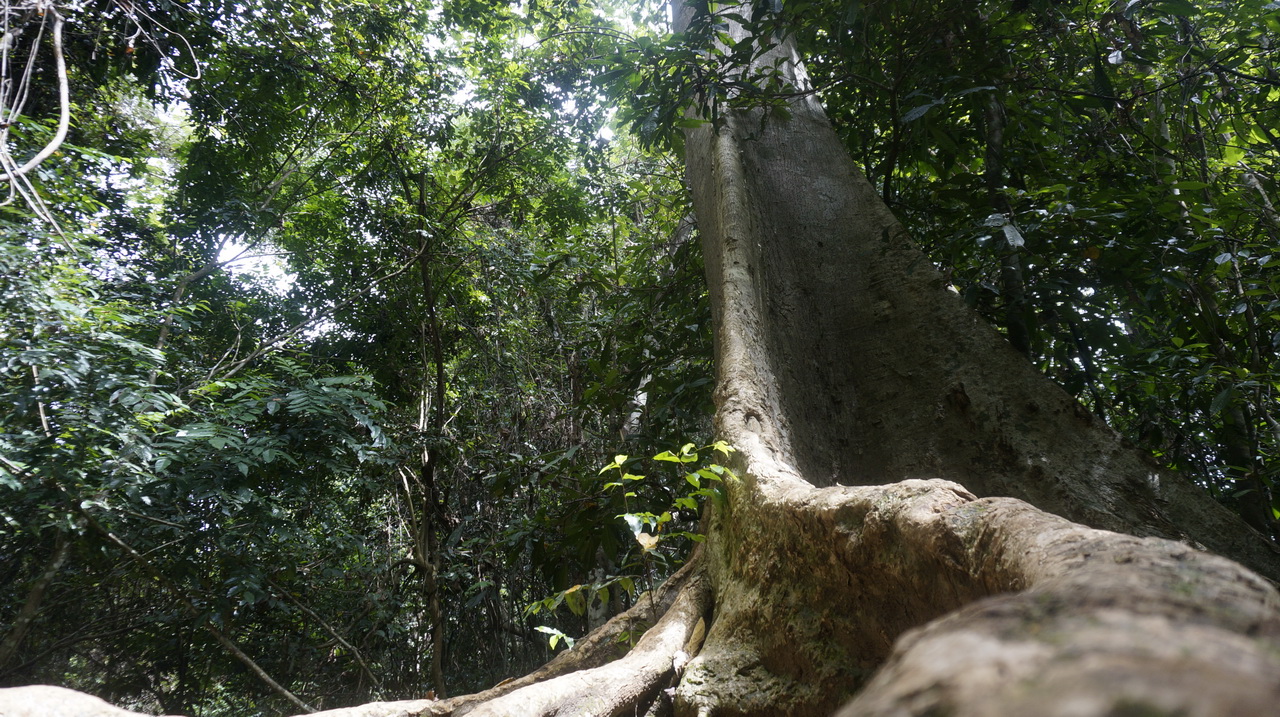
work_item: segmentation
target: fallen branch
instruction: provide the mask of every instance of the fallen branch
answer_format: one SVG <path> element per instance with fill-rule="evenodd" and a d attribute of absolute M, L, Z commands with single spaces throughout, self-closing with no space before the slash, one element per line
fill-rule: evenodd
<path fill-rule="evenodd" d="M 278 584 L 275 580 L 268 576 L 265 581 L 282 597 L 291 603 L 306 615 L 316 621 L 337 643 L 350 652 L 364 673 L 374 685 L 380 685 L 381 681 L 368 664 L 360 651 L 348 641 L 332 626 L 318 614 L 302 602 L 285 588 Z"/>

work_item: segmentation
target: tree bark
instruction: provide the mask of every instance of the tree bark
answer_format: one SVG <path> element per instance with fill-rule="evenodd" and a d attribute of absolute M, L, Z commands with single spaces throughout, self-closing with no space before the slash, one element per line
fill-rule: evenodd
<path fill-rule="evenodd" d="M 1092 527 L 1188 541 L 1239 561 L 1277 581 L 1280 577 L 1280 552 L 1196 486 L 1125 445 L 1122 439 L 1043 375 L 945 287 L 942 276 L 917 248 L 852 162 L 815 98 L 808 96 L 792 102 L 786 119 L 757 110 L 726 114 L 720 127 L 706 126 L 685 132 L 688 174 L 704 246 L 716 334 L 720 432 L 728 439 L 746 433 L 766 451 L 814 485 L 865 485 L 934 477 L 954 480 L 980 496 L 1014 496 L 1048 511 Z M 781 65 L 801 88 L 808 84 L 792 43 L 785 40 L 758 58 L 757 66 Z M 742 26 L 725 21 L 734 40 L 746 37 Z"/>

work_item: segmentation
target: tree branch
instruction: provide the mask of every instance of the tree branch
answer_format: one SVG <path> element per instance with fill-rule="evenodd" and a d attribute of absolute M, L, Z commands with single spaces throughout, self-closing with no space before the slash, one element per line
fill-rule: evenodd
<path fill-rule="evenodd" d="M 358 649 L 344 638 L 328 622 L 300 601 L 268 575 L 265 580 L 282 596 L 309 617 L 316 621 L 332 638 L 349 651 L 367 676 L 376 685 L 381 685 L 381 681 L 372 670 Z"/>
<path fill-rule="evenodd" d="M 62 31 L 64 19 L 51 4 L 46 11 L 51 13 L 54 19 L 53 36 L 57 76 L 58 74 L 60 111 L 58 127 L 52 140 L 39 152 L 22 166 L 0 175 L 0 182 L 10 182 L 28 173 L 55 152 L 61 145 L 65 139 L 69 128 L 70 114 L 69 87 L 62 42 Z M 0 150 L 3 156 L 8 157 L 7 147 Z"/>

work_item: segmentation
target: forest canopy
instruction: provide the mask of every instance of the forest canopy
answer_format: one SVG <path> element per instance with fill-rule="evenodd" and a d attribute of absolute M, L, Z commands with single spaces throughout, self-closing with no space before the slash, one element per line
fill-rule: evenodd
<path fill-rule="evenodd" d="M 725 41 L 715 23 L 674 34 L 664 2 L 467 0 L 45 2 L 7 1 L 0 64 L 0 167 L 7 199 L 0 211 L 0 577 L 0 684 L 58 683 L 141 709 L 196 715 L 281 714 L 395 698 L 475 692 L 529 671 L 660 586 L 703 538 L 700 515 L 719 499 L 731 449 L 713 434 L 712 316 L 681 154 L 686 129 L 718 125 L 743 108 L 784 119 L 798 94 L 819 98 L 850 155 L 957 295 L 996 326 L 1027 360 L 1155 461 L 1182 472 L 1268 539 L 1279 539 L 1280 217 L 1275 208 L 1280 140 L 1280 4 L 1255 0 L 1108 0 L 942 3 L 911 0 L 762 1 L 744 22 L 756 37 L 791 35 L 806 60 L 811 87 L 742 73 L 759 46 Z"/>

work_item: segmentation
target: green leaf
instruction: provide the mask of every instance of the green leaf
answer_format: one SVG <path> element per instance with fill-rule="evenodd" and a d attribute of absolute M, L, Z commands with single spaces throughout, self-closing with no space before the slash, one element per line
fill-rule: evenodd
<path fill-rule="evenodd" d="M 720 482 L 722 480 L 721 476 L 717 474 L 727 470 L 719 466 L 712 466 L 708 468 L 699 469 L 697 472 L 698 475 L 709 480 Z M 720 471 L 713 470 L 720 467 Z"/>
<path fill-rule="evenodd" d="M 562 639 L 570 649 L 573 647 L 575 640 L 571 638 L 559 630 L 548 626 L 537 626 L 534 630 L 550 635 L 549 645 L 553 651 Z"/>
<path fill-rule="evenodd" d="M 942 100 L 937 100 L 915 107 L 903 114 L 901 121 L 904 123 L 911 123 L 921 118 L 936 106 L 942 104 Z"/>
<path fill-rule="evenodd" d="M 582 585 L 576 585 L 565 591 L 564 596 L 565 603 L 572 613 L 579 616 L 585 615 L 586 607 L 586 601 L 581 589 Z"/>
<path fill-rule="evenodd" d="M 1105 66 L 1100 57 L 1095 56 L 1093 66 L 1093 91 L 1097 94 L 1107 98 L 1112 98 L 1116 97 L 1116 91 L 1113 85 L 1109 74 Z"/>
<path fill-rule="evenodd" d="M 1188 17 L 1196 15 L 1200 12 L 1199 8 L 1189 0 L 1158 0 L 1150 6 L 1152 11 L 1163 12 L 1184 17 Z"/>
<path fill-rule="evenodd" d="M 1217 394 L 1212 401 L 1210 408 L 1210 412 L 1215 415 L 1221 414 L 1233 401 L 1234 393 L 1234 387 L 1228 387 Z"/>

